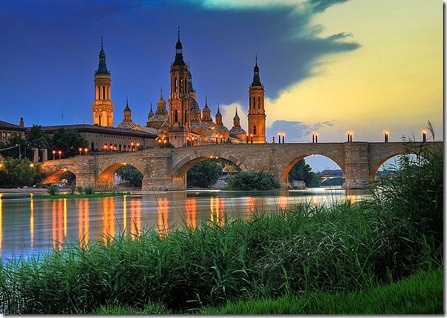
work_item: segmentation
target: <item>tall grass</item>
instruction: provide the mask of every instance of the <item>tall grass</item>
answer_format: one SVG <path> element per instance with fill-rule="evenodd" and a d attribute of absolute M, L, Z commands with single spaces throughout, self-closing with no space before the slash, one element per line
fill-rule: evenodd
<path fill-rule="evenodd" d="M 85 247 L 68 246 L 60 251 L 26 261 L 18 259 L 2 264 L 0 274 L 0 294 L 3 313 L 46 314 L 53 313 L 94 313 L 100 308 L 133 308 L 137 310 L 155 306 L 157 310 L 178 313 L 195 312 L 204 306 L 220 306 L 230 301 L 281 297 L 287 295 L 303 295 L 313 292 L 344 293 L 365 290 L 378 284 L 394 282 L 421 269 L 438 268 L 442 265 L 442 244 L 437 233 L 438 226 L 432 219 L 442 215 L 442 205 L 432 203 L 434 197 L 442 202 L 442 196 L 438 198 L 438 179 L 435 172 L 427 171 L 421 177 L 433 172 L 432 182 L 425 184 L 425 195 L 432 198 L 429 203 L 433 212 L 418 203 L 400 203 L 409 201 L 414 194 L 412 187 L 421 185 L 417 182 L 396 197 L 386 191 L 403 191 L 397 185 L 383 192 L 375 200 L 354 206 L 347 203 L 329 208 L 303 204 L 289 211 L 265 214 L 254 213 L 250 219 L 224 220 L 225 227 L 220 221 L 203 223 L 196 228 L 171 229 L 168 236 L 160 236 L 152 229 L 134 233 L 124 233 L 115 237 L 107 237 L 107 244 L 98 243 Z M 435 160 L 422 162 L 420 169 L 433 169 Z M 414 173 L 407 169 L 399 178 L 407 183 L 404 173 Z"/>
<path fill-rule="evenodd" d="M 219 308 L 214 307 L 201 309 L 200 314 L 211 315 L 249 314 L 253 315 L 268 314 L 306 314 L 310 315 L 333 314 L 384 314 L 388 315 L 395 314 L 444 314 L 443 291 L 443 269 L 438 269 L 425 272 L 419 272 L 408 278 L 385 286 L 379 286 L 362 292 L 336 293 L 314 292 L 301 295 L 288 295 L 275 299 L 266 299 L 234 302 Z M 110 309 L 109 313 L 121 313 L 117 310 Z"/>

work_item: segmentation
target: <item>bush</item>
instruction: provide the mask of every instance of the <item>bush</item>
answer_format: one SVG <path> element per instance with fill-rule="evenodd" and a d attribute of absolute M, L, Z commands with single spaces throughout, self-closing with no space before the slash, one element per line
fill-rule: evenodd
<path fill-rule="evenodd" d="M 205 160 L 193 166 L 187 173 L 187 187 L 193 187 L 208 188 L 215 184 L 218 179 L 222 174 L 222 169 L 218 162 L 214 160 Z"/>
<path fill-rule="evenodd" d="M 94 194 L 95 192 L 94 186 L 93 185 L 89 185 L 85 187 L 84 186 L 84 190 L 83 188 L 85 194 L 88 195 Z"/>
<path fill-rule="evenodd" d="M 274 176 L 268 173 L 262 171 L 260 172 L 241 172 L 228 178 L 227 183 L 226 189 L 231 190 L 239 190 L 243 191 L 254 190 L 269 190 L 277 188 L 280 188 L 280 184 Z"/>
<path fill-rule="evenodd" d="M 55 185 L 51 185 L 48 187 L 48 191 L 49 195 L 50 195 L 54 196 L 59 194 L 59 188 Z"/>

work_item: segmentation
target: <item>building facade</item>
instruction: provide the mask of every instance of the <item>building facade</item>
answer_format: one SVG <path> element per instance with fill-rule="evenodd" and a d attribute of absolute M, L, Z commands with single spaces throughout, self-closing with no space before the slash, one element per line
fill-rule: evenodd
<path fill-rule="evenodd" d="M 113 127 L 113 122 L 114 106 L 111 100 L 111 75 L 107 68 L 106 61 L 106 56 L 105 52 L 103 48 L 103 42 L 101 39 L 101 49 L 99 55 L 99 61 L 98 68 L 95 73 L 94 79 L 95 89 L 95 99 L 92 105 L 93 117 L 93 124 L 98 126 L 105 127 Z"/>
<path fill-rule="evenodd" d="M 117 127 L 122 129 L 137 130 L 157 134 L 157 144 L 161 145 L 169 143 L 176 147 L 202 145 L 214 143 L 266 143 L 265 128 L 264 88 L 260 82 L 259 71 L 256 58 L 253 81 L 249 89 L 248 133 L 240 126 L 240 119 L 236 111 L 233 120 L 233 127 L 229 130 L 223 123 L 219 105 L 213 121 L 207 98 L 205 98 L 205 104 L 202 111 L 199 105 L 193 84 L 190 66 L 185 63 L 183 55 L 183 47 L 180 37 L 180 31 L 178 31 L 174 60 L 170 67 L 170 90 L 167 102 L 163 97 L 163 91 L 161 90 L 155 113 L 151 106 L 145 126 L 141 126 L 132 120 L 130 107 L 127 99 L 124 111 L 124 119 Z M 98 69 L 95 73 L 95 93 L 96 98 L 92 106 L 93 110 L 94 125 L 108 127 L 113 126 L 113 104 L 110 98 L 110 91 L 111 87 L 110 74 L 106 66 L 103 45 L 101 40 L 101 50 L 99 56 L 99 64 Z"/>

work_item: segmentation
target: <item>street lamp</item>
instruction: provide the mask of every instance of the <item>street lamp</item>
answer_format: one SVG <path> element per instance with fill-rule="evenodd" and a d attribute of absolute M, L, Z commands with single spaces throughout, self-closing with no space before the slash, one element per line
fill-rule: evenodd
<path fill-rule="evenodd" d="M 352 142 L 353 132 L 352 131 L 348 131 L 347 134 L 348 138 L 348 142 Z"/>

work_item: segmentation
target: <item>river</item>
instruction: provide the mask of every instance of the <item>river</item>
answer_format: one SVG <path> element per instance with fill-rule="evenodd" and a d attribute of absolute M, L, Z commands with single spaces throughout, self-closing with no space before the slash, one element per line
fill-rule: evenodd
<path fill-rule="evenodd" d="M 196 228 L 201 222 L 212 220 L 223 225 L 225 218 L 244 218 L 256 212 L 263 213 L 273 213 L 300 203 L 306 202 L 329 205 L 347 200 L 353 203 L 367 195 L 364 190 L 346 192 L 345 190 L 316 188 L 304 190 L 283 190 L 256 192 L 202 191 L 141 192 L 123 196 L 96 198 L 41 199 L 31 194 L 20 194 L 0 193 L 0 252 L 3 260 L 16 256 L 27 257 L 62 248 L 64 242 L 79 245 L 87 245 L 92 242 L 105 241 L 107 236 L 115 236 L 126 229 L 135 234 L 142 229 L 154 228 L 161 235 L 166 235 L 171 228 L 187 225 Z"/>

